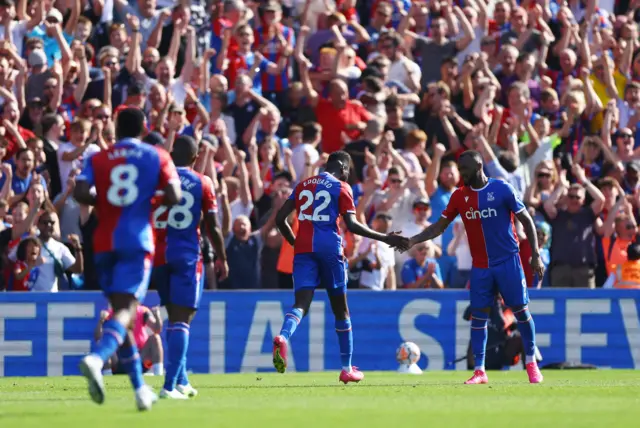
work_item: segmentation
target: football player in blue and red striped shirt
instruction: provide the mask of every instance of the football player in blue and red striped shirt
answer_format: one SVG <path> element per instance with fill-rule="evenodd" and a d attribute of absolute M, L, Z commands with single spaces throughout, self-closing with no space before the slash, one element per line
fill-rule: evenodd
<path fill-rule="evenodd" d="M 274 368 L 282 374 L 287 368 L 287 343 L 302 319 L 308 312 L 316 288 L 320 286 L 327 290 L 335 318 L 335 327 L 338 336 L 342 368 L 339 379 L 345 383 L 363 380 L 364 374 L 351 365 L 353 342 L 350 316 L 346 297 L 347 281 L 347 262 L 343 252 L 343 243 L 338 224 L 339 217 L 343 217 L 347 229 L 352 233 L 395 246 L 400 246 L 409 241 L 393 233 L 385 235 L 372 230 L 357 220 L 351 187 L 346 182 L 350 171 L 351 159 L 349 154 L 343 151 L 337 151 L 330 155 L 327 162 L 325 172 L 300 182 L 276 216 L 276 224 L 286 240 L 294 247 L 293 277 L 295 290 L 295 302 L 291 311 L 287 313 L 280 333 L 274 340 L 273 355 Z M 286 220 L 295 211 L 299 222 L 299 228 L 296 236 Z"/>
<path fill-rule="evenodd" d="M 157 398 L 151 389 L 143 383 L 141 360 L 130 328 L 133 324 L 138 303 L 144 299 L 148 286 L 154 250 L 154 237 L 151 223 L 153 204 L 157 191 L 164 192 L 164 205 L 176 205 L 181 199 L 180 181 L 175 167 L 168 153 L 162 149 L 144 143 L 139 139 L 145 128 L 145 117 L 143 112 L 136 108 L 126 108 L 119 113 L 116 120 L 116 131 L 118 142 L 106 150 L 98 152 L 86 159 L 83 171 L 76 179 L 75 198 L 80 203 L 95 206 L 96 215 L 100 220 L 94 235 L 95 266 L 100 283 L 114 311 L 114 315 L 103 326 L 103 334 L 99 343 L 95 344 L 94 351 L 81 360 L 80 369 L 89 382 L 89 392 L 93 400 L 100 405 L 104 402 L 105 394 L 101 370 L 105 362 L 117 351 L 118 358 L 128 373 L 135 392 L 136 403 L 139 410 L 148 410 Z"/>
<path fill-rule="evenodd" d="M 484 174 L 481 154 L 474 151 L 466 151 L 459 158 L 458 165 L 464 186 L 455 190 L 440 219 L 410 240 L 410 246 L 436 237 L 442 234 L 459 213 L 467 232 L 473 263 L 470 282 L 470 296 L 472 312 L 471 327 L 471 342 L 475 360 L 475 373 L 465 384 L 483 384 L 488 382 L 484 364 L 486 350 L 488 317 L 497 293 L 501 294 L 506 304 L 510 307 L 518 321 L 518 327 L 524 343 L 526 359 L 526 367 L 530 383 L 539 383 L 543 380 L 535 358 L 535 326 L 527 305 L 529 301 L 526 280 L 520 260 L 518 240 L 514 224 L 514 215 L 521 222 L 532 250 L 531 268 L 542 279 L 544 271 L 539 252 L 535 224 L 513 187 L 504 181 L 488 178 Z"/>
<path fill-rule="evenodd" d="M 168 353 L 168 361 L 164 386 L 160 393 L 160 398 L 182 399 L 195 396 L 197 392 L 189 383 L 186 372 L 186 365 L 191 321 L 198 308 L 204 285 L 200 224 L 203 218 L 217 257 L 217 266 L 221 275 L 220 280 L 224 280 L 228 272 L 223 238 L 217 223 L 217 203 L 211 179 L 193 170 L 198 154 L 198 146 L 193 138 L 184 135 L 177 138 L 173 146 L 172 157 L 178 170 L 183 196 L 180 203 L 169 209 L 160 206 L 154 213 L 154 226 L 156 234 L 157 249 L 153 277 L 159 293 L 162 306 L 167 308 L 169 319 L 167 331 Z"/>

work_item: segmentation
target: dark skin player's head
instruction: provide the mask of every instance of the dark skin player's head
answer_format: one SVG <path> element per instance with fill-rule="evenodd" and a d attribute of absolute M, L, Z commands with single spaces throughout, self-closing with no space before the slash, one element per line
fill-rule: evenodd
<path fill-rule="evenodd" d="M 190 167 L 195 163 L 198 153 L 198 146 L 195 140 L 191 136 L 181 135 L 175 141 L 171 154 L 174 164 L 178 167 Z"/>
<path fill-rule="evenodd" d="M 458 161 L 458 166 L 461 177 L 465 186 L 469 186 L 477 189 L 483 187 L 486 183 L 486 178 L 483 172 L 483 164 L 481 155 L 475 151 L 470 150 L 464 152 L 460 157 Z"/>
<path fill-rule="evenodd" d="M 346 152 L 342 151 L 338 151 L 331 154 L 328 159 L 325 167 L 326 172 L 332 174 L 338 179 L 346 182 L 349 176 L 350 169 L 351 165 L 351 159 L 350 155 Z"/>

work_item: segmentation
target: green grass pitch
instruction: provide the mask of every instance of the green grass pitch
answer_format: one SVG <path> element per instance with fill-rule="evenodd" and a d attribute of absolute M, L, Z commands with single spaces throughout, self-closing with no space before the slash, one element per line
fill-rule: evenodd
<path fill-rule="evenodd" d="M 192 384 L 199 389 L 200 395 L 188 401 L 161 401 L 149 412 L 142 414 L 136 410 L 127 378 L 122 376 L 107 377 L 107 399 L 103 406 L 95 405 L 88 396 L 84 379 L 77 377 L 43 378 L 0 378 L 0 428 L 52 427 L 115 428 L 144 427 L 227 427 L 242 428 L 377 427 L 394 428 L 398 427 L 453 428 L 461 427 L 516 428 L 628 427 L 640 426 L 640 371 L 601 370 L 597 371 L 544 371 L 545 384 L 529 386 L 525 372 L 490 372 L 490 385 L 467 386 L 461 384 L 470 374 L 466 372 L 427 372 L 421 376 L 405 375 L 387 372 L 368 372 L 363 382 L 344 386 L 338 383 L 338 372 L 313 373 L 213 375 L 195 375 L 191 377 Z M 147 382 L 158 389 L 162 383 L 161 377 L 146 377 Z"/>

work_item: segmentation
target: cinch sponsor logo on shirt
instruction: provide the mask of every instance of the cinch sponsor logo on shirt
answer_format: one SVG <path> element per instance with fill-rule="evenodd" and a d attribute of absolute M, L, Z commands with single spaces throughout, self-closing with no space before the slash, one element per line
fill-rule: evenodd
<path fill-rule="evenodd" d="M 466 218 L 470 220 L 475 219 L 479 219 L 490 218 L 496 216 L 497 216 L 497 211 L 495 209 L 491 208 L 480 210 L 474 210 L 473 208 L 469 208 L 469 209 L 465 214 Z"/>

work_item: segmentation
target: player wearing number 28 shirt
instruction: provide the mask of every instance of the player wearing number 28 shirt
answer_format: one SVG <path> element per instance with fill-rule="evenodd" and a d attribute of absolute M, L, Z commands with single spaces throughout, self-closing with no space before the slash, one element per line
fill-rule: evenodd
<path fill-rule="evenodd" d="M 94 205 L 99 222 L 94 237 L 95 264 L 99 281 L 113 308 L 113 316 L 103 324 L 103 337 L 93 346 L 94 352 L 81 360 L 80 369 L 88 381 L 90 397 L 101 405 L 106 397 L 101 371 L 104 364 L 117 350 L 119 360 L 129 375 L 134 390 L 137 407 L 141 410 L 149 410 L 157 397 L 149 387 L 144 384 L 139 354 L 130 329 L 135 315 L 138 302 L 144 298 L 148 285 L 154 246 L 152 224 L 152 202 L 158 190 L 164 192 L 164 203 L 170 206 L 176 204 L 182 197 L 176 168 L 167 152 L 144 143 L 139 140 L 144 129 L 145 116 L 138 108 L 126 108 L 119 113 L 116 120 L 116 133 L 118 142 L 106 150 L 101 151 L 86 159 L 82 173 L 78 176 L 74 196 L 79 203 Z"/>
<path fill-rule="evenodd" d="M 475 363 L 475 373 L 465 384 L 479 384 L 488 382 L 484 367 L 486 349 L 488 314 L 499 292 L 515 315 L 525 348 L 527 374 L 531 383 L 540 383 L 542 379 L 535 357 L 535 327 L 527 306 L 529 301 L 525 278 L 520 260 L 518 242 L 514 224 L 515 216 L 522 224 L 532 249 L 531 266 L 541 279 L 543 271 L 538 250 L 537 237 L 534 223 L 513 187 L 506 182 L 486 177 L 483 172 L 482 158 L 477 151 L 465 151 L 459 159 L 459 168 L 464 185 L 453 193 L 441 219 L 410 239 L 410 245 L 434 238 L 441 234 L 459 214 L 462 218 L 468 237 L 473 263 L 470 281 L 470 301 L 472 310 L 471 329 L 471 341 Z"/>
<path fill-rule="evenodd" d="M 170 208 L 160 207 L 154 211 L 154 224 L 159 251 L 156 255 L 153 279 L 160 296 L 161 304 L 166 307 L 169 319 L 167 331 L 168 352 L 166 373 L 164 386 L 160 393 L 160 398 L 181 399 L 197 395 L 197 391 L 189 383 L 186 371 L 187 353 L 190 331 L 190 323 L 198 307 L 202 293 L 204 280 L 200 241 L 200 225 L 202 217 L 217 255 L 217 266 L 223 279 L 227 272 L 225 250 L 222 235 L 216 223 L 217 204 L 211 179 L 191 169 L 197 157 L 198 147 L 194 139 L 188 136 L 180 136 L 175 141 L 171 155 L 177 167 L 181 185 L 182 197 L 180 203 Z"/>
<path fill-rule="evenodd" d="M 365 376 L 351 364 L 353 349 L 351 323 L 346 298 L 347 266 L 342 247 L 342 240 L 338 226 L 339 217 L 342 216 L 348 229 L 353 233 L 390 244 L 399 244 L 403 238 L 395 235 L 384 235 L 370 229 L 356 220 L 354 203 L 351 188 L 346 182 L 350 170 L 351 158 L 346 152 L 338 151 L 329 156 L 324 173 L 301 181 L 276 216 L 276 223 L 283 236 L 294 248 L 293 278 L 295 291 L 295 302 L 292 309 L 286 315 L 280 334 L 274 339 L 273 362 L 277 371 L 283 373 L 287 368 L 287 342 L 304 316 L 308 312 L 316 287 L 321 287 L 327 290 L 332 308 L 336 318 L 335 326 L 339 341 L 342 369 L 339 379 L 345 383 L 359 381 Z M 287 219 L 291 214 L 296 215 L 299 222 L 298 236 L 294 236 Z"/>

